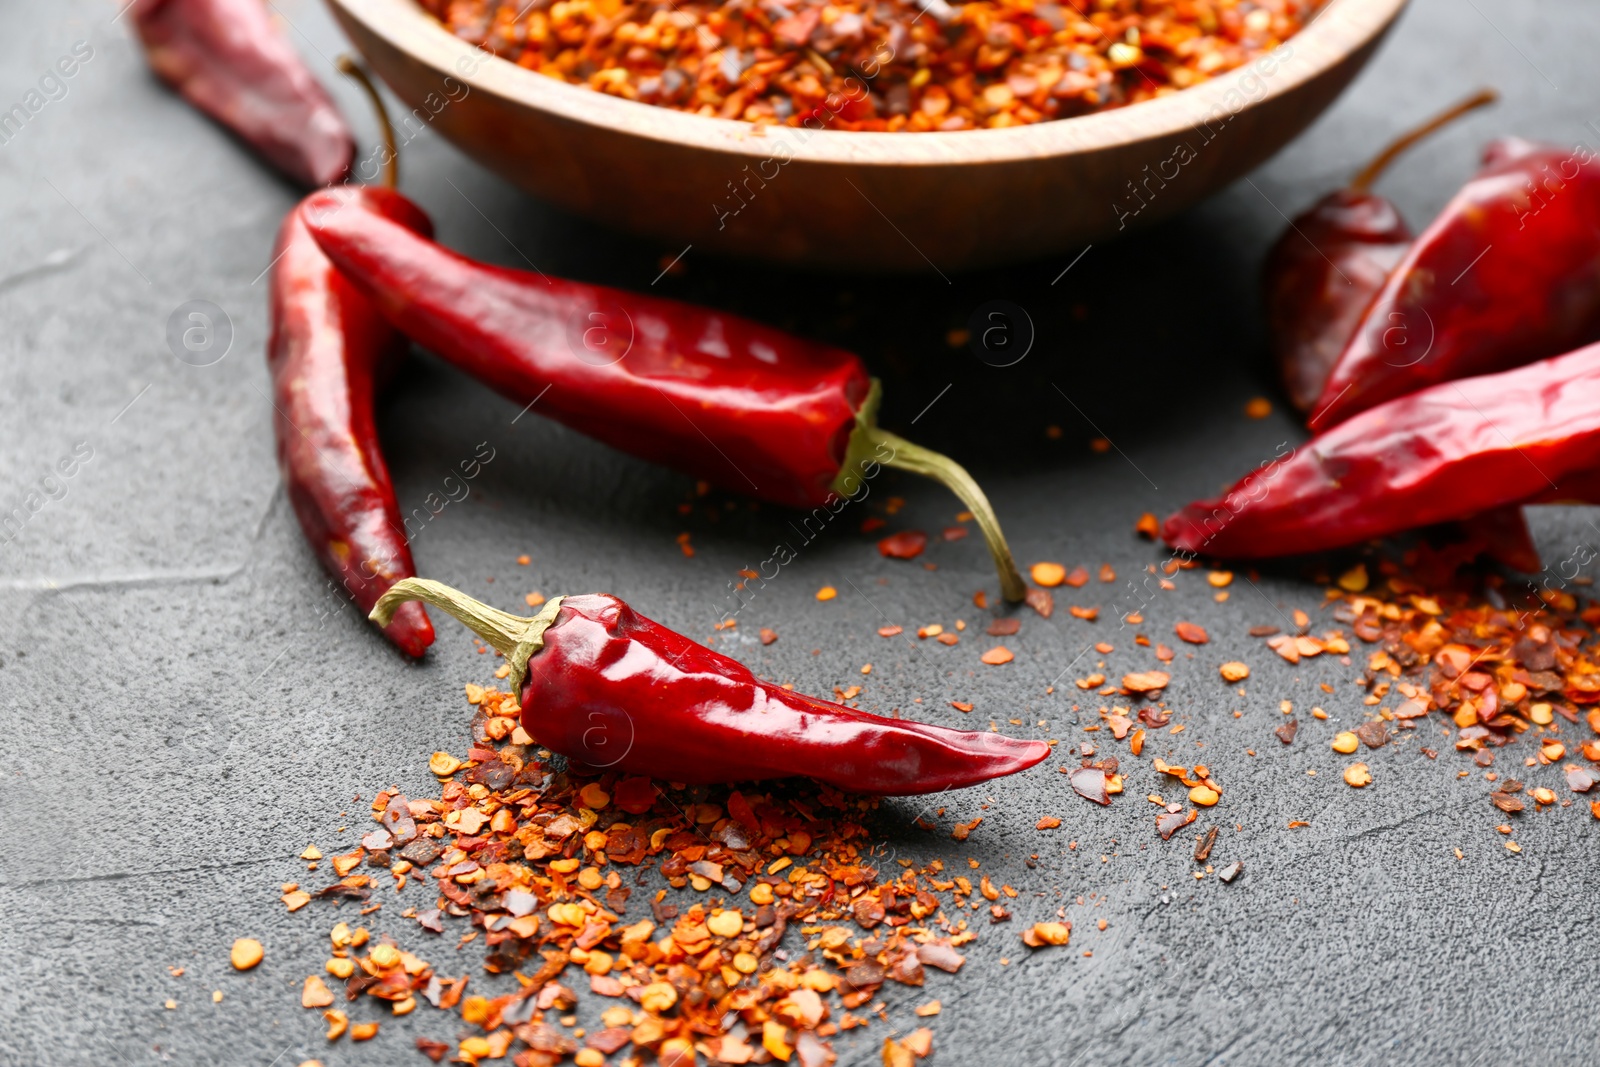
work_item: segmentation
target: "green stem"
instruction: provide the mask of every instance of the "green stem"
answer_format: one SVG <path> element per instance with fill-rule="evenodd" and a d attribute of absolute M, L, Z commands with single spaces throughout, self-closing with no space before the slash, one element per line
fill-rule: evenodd
<path fill-rule="evenodd" d="M 511 693 L 519 702 L 529 659 L 543 648 L 545 631 L 554 623 L 564 596 L 551 597 L 533 618 L 521 617 L 489 606 L 453 588 L 432 580 L 417 578 L 406 578 L 397 582 L 379 600 L 368 617 L 381 627 L 387 627 L 401 604 L 411 601 L 421 601 L 438 608 L 460 621 L 504 656 L 511 669 Z"/>
<path fill-rule="evenodd" d="M 368 96 L 376 113 L 387 154 L 383 175 L 383 185 L 392 190 L 397 188 L 399 179 L 398 158 L 394 129 L 385 104 L 375 85 L 362 67 L 349 55 L 341 55 L 335 63 L 339 70 L 360 84 Z"/>
<path fill-rule="evenodd" d="M 1365 193 L 1394 160 L 1414 145 L 1464 115 L 1498 101 L 1498 93 L 1492 89 L 1483 89 L 1395 139 L 1357 174 L 1348 187 L 1351 192 Z"/>
<path fill-rule="evenodd" d="M 1027 590 L 991 504 L 981 488 L 965 469 L 951 458 L 917 445 L 879 427 L 875 421 L 881 397 L 881 383 L 873 378 L 868 396 L 857 413 L 857 426 L 850 439 L 845 462 L 832 487 L 834 491 L 849 496 L 856 492 L 863 468 L 874 462 L 923 475 L 942 483 L 963 502 L 976 519 L 996 566 L 1003 596 L 1009 602 L 1023 601 Z M 887 457 L 882 454 L 886 447 L 890 453 Z"/>

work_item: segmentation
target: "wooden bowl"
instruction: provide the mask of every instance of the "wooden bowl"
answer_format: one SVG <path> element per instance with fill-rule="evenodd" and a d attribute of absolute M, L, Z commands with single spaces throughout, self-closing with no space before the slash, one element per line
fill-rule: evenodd
<path fill-rule="evenodd" d="M 1407 0 L 1331 0 L 1304 31 L 1252 64 L 1188 90 L 1112 111 L 1007 129 L 925 133 L 816 132 L 709 118 L 612 97 L 531 72 L 458 40 L 411 0 L 327 0 L 341 25 L 374 70 L 415 110 L 411 128 L 427 122 L 473 158 L 532 194 L 622 230 L 728 255 L 861 271 L 954 271 L 1053 254 L 1074 254 L 1085 245 L 1169 216 L 1252 170 L 1309 125 L 1355 77 Z"/>

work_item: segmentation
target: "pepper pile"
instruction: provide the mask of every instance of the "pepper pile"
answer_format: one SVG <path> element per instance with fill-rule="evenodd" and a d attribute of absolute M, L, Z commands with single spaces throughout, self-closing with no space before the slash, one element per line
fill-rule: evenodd
<path fill-rule="evenodd" d="M 395 940 L 341 922 L 332 929 L 325 974 L 343 981 L 345 1001 L 382 1000 L 391 1015 L 410 1014 L 423 1002 L 452 1011 L 474 1032 L 452 1045 L 423 1037 L 416 1044 L 427 1057 L 471 1063 L 507 1056 L 519 1067 L 555 1064 L 570 1055 L 587 1067 L 623 1050 L 652 1053 L 663 1064 L 763 1062 L 773 1057 L 815 1067 L 835 1061 L 827 1038 L 888 1017 L 877 993 L 885 982 L 922 987 L 930 970 L 958 972 L 978 914 L 989 924 L 1007 921 L 1018 890 L 967 869 L 949 872 L 939 859 L 919 867 L 875 853 L 864 825 L 878 802 L 811 783 L 763 791 L 668 785 L 614 771 L 558 770 L 518 724 L 519 705 L 509 693 L 468 684 L 466 697 L 475 707 L 468 760 L 437 752 L 428 765 L 443 785 L 438 799 L 413 799 L 391 788 L 370 804 L 376 826 L 353 852 L 325 858 L 337 879 L 314 893 L 286 886 L 285 903 L 297 911 L 316 897 L 361 902 L 363 916 L 379 909 L 373 894 L 422 882 L 430 895 L 426 906 L 405 909 L 422 936 L 443 934 L 450 918 L 471 920 L 461 944 L 483 939 L 486 972 L 516 977 L 518 988 L 499 997 L 470 991 L 470 976 L 446 976 Z M 381 1023 L 352 1020 L 321 974 L 305 979 L 301 1005 L 324 1011 L 328 1040 L 371 1038 Z M 1062 904 L 1050 899 L 1042 919 L 1021 931 L 1024 942 L 1035 948 L 1066 945 L 1072 928 Z M 591 993 L 611 1000 L 599 1030 L 570 1032 L 577 997 L 568 968 L 578 968 Z M 885 1057 L 901 1064 L 931 1052 L 932 1031 L 922 1028 L 886 1042 Z M 671 889 L 694 891 L 708 898 L 680 908 L 663 888 L 641 901 L 642 871 L 653 865 Z M 783 946 L 786 932 L 800 934 L 805 952 L 792 958 Z M 938 1015 L 941 1002 L 932 999 L 915 1010 L 920 1019 Z M 314 846 L 302 856 L 318 871 L 325 859 Z"/>
<path fill-rule="evenodd" d="M 1181 90 L 1248 63 L 1297 33 L 1320 4 L 1314 0 L 1074 0 L 1058 4 L 1016 0 L 844 2 L 829 0 L 698 0 L 686 3 L 588 0 L 423 0 L 423 5 L 464 40 L 547 76 L 623 98 L 726 119 L 843 130 L 920 131 L 1007 127 L 1086 114 Z"/>
<path fill-rule="evenodd" d="M 1326 594 L 1334 617 L 1366 644 L 1380 646 L 1369 654 L 1360 684 L 1367 692 L 1362 701 L 1376 717 L 1333 741 L 1335 751 L 1354 753 L 1356 740 L 1375 750 L 1389 741 L 1389 730 L 1420 729 L 1436 713 L 1448 716 L 1454 729 L 1453 746 L 1483 769 L 1494 765 L 1497 751 L 1529 733 L 1538 748 L 1522 758 L 1523 768 L 1560 767 L 1560 782 L 1573 794 L 1589 794 L 1600 774 L 1600 741 L 1589 735 L 1569 744 L 1560 739 L 1562 724 L 1585 724 L 1590 734 L 1600 735 L 1600 708 L 1580 709 L 1600 703 L 1600 659 L 1596 659 L 1595 628 L 1600 625 L 1600 605 L 1580 603 L 1573 594 L 1559 589 L 1529 587 L 1520 597 L 1502 583 L 1490 584 L 1489 600 L 1462 590 L 1431 592 L 1390 561 L 1382 562 L 1383 585 L 1372 588 L 1365 563 L 1348 570 Z M 1520 782 L 1491 771 L 1484 776 L 1496 786 L 1489 799 L 1503 813 L 1524 811 Z M 1528 790 L 1537 805 L 1572 804 L 1544 785 Z M 1298 653 L 1280 642 L 1274 650 L 1291 662 L 1298 662 Z M 1600 819 L 1600 800 L 1589 805 Z M 1580 755 L 1591 767 L 1574 762 Z"/>

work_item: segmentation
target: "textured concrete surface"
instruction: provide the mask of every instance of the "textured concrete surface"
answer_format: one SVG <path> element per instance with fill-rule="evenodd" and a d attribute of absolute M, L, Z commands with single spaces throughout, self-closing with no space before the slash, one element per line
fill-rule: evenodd
<path fill-rule="evenodd" d="M 991 493 L 1021 559 L 1113 565 L 1123 578 L 1060 599 L 1101 605 L 1104 620 L 1149 595 L 1144 632 L 1167 641 L 1178 618 L 1203 623 L 1214 641 L 1177 665 L 1169 701 L 1186 730 L 1145 753 L 1208 763 L 1228 786 L 1215 860 L 1246 863 L 1239 882 L 1193 881 L 1188 834 L 1164 844 L 1153 833 L 1147 768 L 1108 810 L 1078 800 L 1052 766 L 949 799 L 940 825 L 986 816 L 965 846 L 910 828 L 917 803 L 886 804 L 880 831 L 899 855 L 981 859 L 985 871 L 1023 889 L 1012 926 L 985 929 L 963 974 L 888 1000 L 902 1030 L 915 1003 L 938 996 L 936 1060 L 964 1064 L 1577 1064 L 1597 1046 L 1596 825 L 1577 808 L 1522 819 L 1520 857 L 1505 852 L 1477 775 L 1458 782 L 1453 753 L 1428 763 L 1415 740 L 1370 754 L 1376 784 L 1360 793 L 1340 785 L 1326 735 L 1360 711 L 1348 670 L 1326 657 L 1288 669 L 1243 632 L 1321 598 L 1292 568 L 1273 570 L 1220 605 L 1195 573 L 1170 592 L 1136 593 L 1125 580 L 1161 556 L 1130 533 L 1134 518 L 1209 492 L 1301 435 L 1287 416 L 1246 421 L 1244 401 L 1270 390 L 1253 279 L 1264 250 L 1291 214 L 1348 173 L 1397 128 L 1486 82 L 1507 99 L 1414 152 L 1382 186 L 1420 225 L 1472 168 L 1477 145 L 1498 132 L 1596 144 L 1600 75 L 1587 46 L 1600 24 L 1587 0 L 1418 0 L 1370 69 L 1333 110 L 1275 161 L 1177 222 L 1113 246 L 978 276 L 876 282 L 754 269 L 689 255 L 654 290 L 731 308 L 860 350 L 887 382 L 886 424 L 966 460 Z M 412 1040 L 455 1033 L 431 1008 L 385 1024 L 377 1041 L 329 1048 L 295 994 L 324 957 L 325 909 L 285 915 L 276 886 L 303 874 L 297 852 L 352 839 L 377 788 L 428 789 L 427 753 L 465 747 L 461 682 L 486 678 L 465 632 L 447 623 L 426 663 L 408 667 L 333 594 L 306 551 L 277 483 L 265 390 L 263 272 L 275 227 L 296 194 L 148 77 L 110 0 L 11 5 L 0 33 L 0 105 L 18 100 L 80 40 L 94 55 L 0 152 L 0 512 L 19 506 L 74 448 L 93 453 L 0 552 L 0 831 L 0 1064 L 289 1066 L 316 1055 L 331 1067 L 419 1062 Z M 678 515 L 691 483 L 531 417 L 421 355 L 386 402 L 381 428 L 403 506 L 414 507 L 485 440 L 496 458 L 416 540 L 421 571 L 514 608 L 526 591 L 615 591 L 664 623 L 703 637 L 724 611 L 727 582 L 790 532 L 776 509 Z M 962 698 L 1010 730 L 1081 741 L 1071 706 L 1086 644 L 1109 639 L 1115 672 L 1154 664 L 1115 623 L 1025 616 L 1010 667 L 983 668 L 977 629 L 957 647 L 881 641 L 878 625 L 985 620 L 969 598 L 994 583 L 975 539 L 932 547 L 936 571 L 883 560 L 855 526 L 892 494 L 907 499 L 896 523 L 937 531 L 958 507 L 935 486 L 887 475 L 867 503 L 803 551 L 740 617 L 742 635 L 773 625 L 781 640 L 730 646 L 760 670 L 820 693 L 867 678 L 863 705 L 965 723 L 946 701 Z M 425 132 L 407 148 L 405 186 L 435 216 L 444 241 L 477 256 L 645 290 L 676 252 L 619 237 L 524 200 Z M 1021 364 L 997 370 L 944 339 L 993 298 L 1026 308 L 1038 338 Z M 234 335 L 227 356 L 204 368 L 175 360 L 164 337 L 172 310 L 198 298 L 224 308 Z M 279 0 L 299 45 L 371 140 L 365 106 L 329 70 L 338 35 L 314 0 Z M 1557 560 L 1596 536 L 1585 512 L 1541 510 L 1534 519 L 1542 548 Z M 1065 903 L 1076 926 L 1072 950 L 1027 954 L 1015 934 Z M 1304 724 L 1293 748 L 1271 739 L 1280 699 L 1328 705 L 1336 721 Z M 245 976 L 228 969 L 227 945 L 244 934 L 266 943 L 266 962 Z M 842 1064 L 875 1064 L 886 1025 L 838 1045 Z M 1257 667 L 1243 699 L 1216 680 L 1215 664 L 1236 657 Z M 477 970 L 481 949 L 425 946 L 433 962 Z M 372 920 L 411 944 L 424 937 L 391 906 Z M 1048 836 L 1032 827 L 1047 812 L 1066 822 Z M 831 604 L 812 599 L 823 583 L 845 591 Z"/>

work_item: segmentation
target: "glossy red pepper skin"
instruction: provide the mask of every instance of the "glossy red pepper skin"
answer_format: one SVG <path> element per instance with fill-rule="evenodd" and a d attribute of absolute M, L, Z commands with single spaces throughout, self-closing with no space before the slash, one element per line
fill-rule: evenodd
<path fill-rule="evenodd" d="M 653 460 L 726 488 L 797 508 L 826 504 L 871 382 L 859 358 L 841 349 L 798 339 L 742 318 L 673 301 L 476 263 L 384 219 L 363 212 L 343 212 L 315 225 L 314 234 L 342 272 L 367 291 L 405 335 L 515 401 L 630 454 Z"/>
<path fill-rule="evenodd" d="M 305 186 L 325 186 L 344 178 L 354 155 L 354 142 L 347 125 L 328 96 L 275 25 L 263 0 L 134 0 L 130 14 L 153 71 L 193 105 L 229 129 L 290 178 Z"/>
<path fill-rule="evenodd" d="M 1026 769 L 1049 757 L 1048 744 L 886 718 L 795 692 L 755 677 L 744 665 L 645 618 L 614 596 L 596 594 L 564 598 L 557 621 L 545 632 L 545 648 L 532 656 L 521 699 L 523 727 L 539 744 L 583 762 L 677 781 L 713 783 L 803 775 L 855 792 L 890 795 L 922 794 L 968 786 Z"/>
<path fill-rule="evenodd" d="M 1484 165 L 1417 240 L 1369 306 L 1337 362 L 1310 421 L 1324 430 L 1366 409 L 1437 383 L 1497 371 L 1563 353 L 1600 336 L 1600 159 L 1588 150 L 1542 146 L 1514 140 L 1498 142 L 1487 151 Z"/>
<path fill-rule="evenodd" d="M 268 292 L 271 333 L 267 356 L 273 383 L 277 449 L 288 496 L 312 551 L 366 615 L 393 582 L 416 573 L 374 422 L 374 390 L 387 362 L 404 356 L 403 339 L 360 292 L 341 277 L 306 228 L 309 199 L 292 211 L 280 228 Z M 432 234 L 431 222 L 409 199 L 382 187 L 346 186 L 324 192 L 317 202 L 324 211 L 345 207 L 381 215 L 419 233 Z M 383 633 L 405 653 L 419 658 L 433 641 L 433 629 L 421 604 L 405 604 Z"/>
<path fill-rule="evenodd" d="M 1332 192 L 1296 218 L 1271 251 L 1263 273 L 1265 302 L 1273 354 L 1286 393 L 1293 407 L 1303 415 L 1309 413 L 1320 397 L 1339 357 L 1359 325 L 1366 310 L 1412 244 L 1413 235 L 1395 205 L 1372 192 L 1342 189 Z"/>
<path fill-rule="evenodd" d="M 926 794 L 973 785 L 1030 768 L 1049 757 L 1048 743 L 887 718 L 795 692 L 756 677 L 746 666 L 644 617 L 613 595 L 595 594 L 555 598 L 531 621 L 499 612 L 437 583 L 413 579 L 396 586 L 373 613 L 378 622 L 397 602 L 421 598 L 455 615 L 506 656 L 514 686 L 524 666 L 528 675 L 520 688 L 521 725 L 541 746 L 591 766 L 672 781 L 704 784 L 805 776 L 854 792 L 882 795 Z"/>
<path fill-rule="evenodd" d="M 1494 508 L 1539 500 L 1582 499 L 1600 466 L 1600 345 L 1592 345 L 1563 356 L 1500 373 L 1444 383 L 1370 409 L 1313 438 L 1290 456 L 1258 468 L 1217 501 L 1192 503 L 1166 520 L 1161 536 L 1173 548 L 1224 558 L 1248 559 L 1306 553 L 1353 544 L 1416 527 L 1474 516 Z"/>

